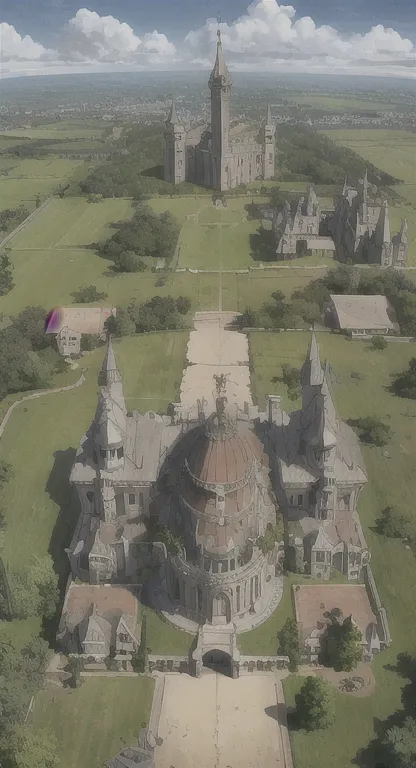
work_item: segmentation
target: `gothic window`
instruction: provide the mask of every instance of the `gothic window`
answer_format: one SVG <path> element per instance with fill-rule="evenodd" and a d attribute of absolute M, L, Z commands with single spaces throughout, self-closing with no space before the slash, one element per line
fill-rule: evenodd
<path fill-rule="evenodd" d="M 234 558 L 230 560 L 230 569 L 231 571 L 235 570 L 235 560 Z"/>
<path fill-rule="evenodd" d="M 123 457 L 124 454 L 123 447 L 121 447 L 117 449 L 117 456 L 119 459 Z"/>
<path fill-rule="evenodd" d="M 221 572 L 223 573 L 228 572 L 228 562 L 227 560 L 223 560 L 222 562 L 221 560 Z"/>
<path fill-rule="evenodd" d="M 94 499 L 94 493 L 92 491 L 88 491 L 86 495 L 89 502 L 92 503 Z"/>
<path fill-rule="evenodd" d="M 289 504 L 290 506 L 294 506 L 294 497 L 292 494 L 289 499 Z"/>
<path fill-rule="evenodd" d="M 109 453 L 110 453 L 110 456 L 112 460 L 115 456 L 115 449 L 111 449 Z"/>
<path fill-rule="evenodd" d="M 249 174 L 251 178 L 252 172 L 252 165 L 250 161 L 249 166 Z"/>
<path fill-rule="evenodd" d="M 236 589 L 236 611 L 239 612 L 240 610 L 240 586 L 237 586 Z"/>
<path fill-rule="evenodd" d="M 139 495 L 139 504 L 142 508 L 144 505 L 144 496 L 142 492 L 140 492 Z"/>
<path fill-rule="evenodd" d="M 210 559 L 208 558 L 204 558 L 204 567 L 205 571 L 209 572 L 210 568 Z"/>
<path fill-rule="evenodd" d="M 136 495 L 132 493 L 130 493 L 129 496 L 129 505 L 135 505 L 136 501 Z"/>
<path fill-rule="evenodd" d="M 321 563 L 325 562 L 325 552 L 321 551 L 316 551 L 315 556 L 315 557 L 316 562 L 321 562 Z"/>
<path fill-rule="evenodd" d="M 215 574 L 217 574 L 219 569 L 218 568 L 218 561 L 214 560 L 213 559 L 212 568 L 212 572 Z"/>

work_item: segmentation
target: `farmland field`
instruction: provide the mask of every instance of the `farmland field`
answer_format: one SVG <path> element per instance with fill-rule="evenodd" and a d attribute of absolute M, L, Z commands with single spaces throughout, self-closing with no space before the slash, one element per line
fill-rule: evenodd
<path fill-rule="evenodd" d="M 336 129 L 325 132 L 331 139 L 351 149 L 383 171 L 406 182 L 414 183 L 416 175 L 416 134 L 407 131 L 368 129 Z"/>
<path fill-rule="evenodd" d="M 390 102 L 380 100 L 365 98 L 344 96 L 340 97 L 327 95 L 312 94 L 308 95 L 290 96 L 287 100 L 306 108 L 309 106 L 316 109 L 330 110 L 336 112 L 354 112 L 358 110 L 387 112 L 392 110 L 394 105 Z"/>
<path fill-rule="evenodd" d="M 71 178 L 84 164 L 82 160 L 71 160 L 61 159 L 51 156 L 40 159 L 26 159 L 10 158 L 5 156 L 0 159 L 2 163 L 13 161 L 13 165 L 8 165 L 9 170 L 6 176 L 0 176 L 0 198 L 2 202 L 2 207 L 12 207 L 22 203 L 33 203 L 38 195 L 42 198 L 52 194 L 60 185 L 67 183 Z"/>
<path fill-rule="evenodd" d="M 359 514 L 372 555 L 371 565 L 381 597 L 387 611 L 393 642 L 390 649 L 379 654 L 372 665 L 376 680 L 376 692 L 369 698 L 357 699 L 336 694 L 336 723 L 325 731 L 325 739 L 319 731 L 307 735 L 303 730 L 291 733 L 296 768 L 313 768 L 330 763 L 333 768 L 350 768 L 359 749 L 367 746 L 374 735 L 374 724 L 401 708 L 401 689 L 407 682 L 394 671 L 397 655 L 404 652 L 414 655 L 414 638 L 416 634 L 416 606 L 409 585 L 414 582 L 415 562 L 414 555 L 401 540 L 379 536 L 374 529 L 375 520 L 386 505 L 393 504 L 406 516 L 414 516 L 414 497 L 416 493 L 416 475 L 414 471 L 416 457 L 415 402 L 394 397 L 389 391 L 390 375 L 407 368 L 410 358 L 415 356 L 414 344 L 391 344 L 382 352 L 373 352 L 365 342 L 349 342 L 332 334 L 323 333 L 318 335 L 322 361 L 327 359 L 333 368 L 332 390 L 339 414 L 344 419 L 375 415 L 391 426 L 394 438 L 385 448 L 364 447 L 363 452 L 369 481 L 360 497 Z M 272 380 L 281 373 L 281 364 L 286 363 L 299 368 L 305 357 L 310 335 L 305 333 L 282 333 L 278 334 L 253 332 L 250 336 L 251 358 L 254 370 L 252 378 L 253 392 L 259 404 L 264 407 L 266 393 L 281 393 L 286 410 L 293 410 L 299 405 L 288 400 L 286 388 Z M 292 705 L 302 679 L 290 677 L 284 683 L 288 703 Z M 259 639 L 258 653 L 270 649 L 269 640 L 266 636 Z M 359 370 L 363 378 L 359 381 L 351 378 L 351 373 Z"/>

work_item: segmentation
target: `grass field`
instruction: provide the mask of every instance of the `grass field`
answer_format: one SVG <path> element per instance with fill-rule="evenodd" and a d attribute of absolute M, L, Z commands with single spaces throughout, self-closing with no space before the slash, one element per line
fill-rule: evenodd
<path fill-rule="evenodd" d="M 416 209 L 416 184 L 401 184 L 393 186 L 393 190 L 403 197 Z"/>
<path fill-rule="evenodd" d="M 154 688 L 153 679 L 136 677 L 127 679 L 87 678 L 82 686 L 76 690 L 52 688 L 39 692 L 35 700 L 34 712 L 31 719 L 36 730 L 45 728 L 54 734 L 58 743 L 58 753 L 61 768 L 102 768 L 104 762 L 116 754 L 125 745 L 136 745 L 140 727 L 147 725 L 150 714 Z"/>
<path fill-rule="evenodd" d="M 97 139 L 101 138 L 103 132 L 103 128 L 93 126 L 87 127 L 75 126 L 69 123 L 62 122 L 58 122 L 33 128 L 27 128 L 11 129 L 0 133 L 1 138 L 24 139 L 89 139 L 93 138 Z"/>
<path fill-rule="evenodd" d="M 307 735 L 301 731 L 292 734 L 296 768 L 315 768 L 330 761 L 331 768 L 349 768 L 358 750 L 366 746 L 374 734 L 374 718 L 383 719 L 401 707 L 400 695 L 404 680 L 387 667 L 395 663 L 397 654 L 406 651 L 414 655 L 416 648 L 416 607 L 411 586 L 414 582 L 415 564 L 414 554 L 399 540 L 385 539 L 374 532 L 374 522 L 385 505 L 393 504 L 407 516 L 414 516 L 416 440 L 416 402 L 393 397 L 388 390 L 391 374 L 406 368 L 410 358 L 416 356 L 413 344 L 390 344 L 384 352 L 372 352 L 364 342 L 350 342 L 329 334 L 318 334 L 322 360 L 327 358 L 333 367 L 338 381 L 332 384 L 333 393 L 340 417 L 345 419 L 374 414 L 390 424 L 394 433 L 392 441 L 386 448 L 362 448 L 369 481 L 360 498 L 359 508 L 360 518 L 372 555 L 372 568 L 381 597 L 387 611 L 393 642 L 392 647 L 378 656 L 373 664 L 377 685 L 375 694 L 370 698 L 358 699 L 337 695 L 337 719 L 335 725 L 325 733 L 325 739 L 319 732 Z M 310 335 L 302 333 L 286 333 L 278 334 L 252 333 L 250 337 L 252 360 L 254 367 L 253 392 L 262 406 L 267 393 L 277 392 L 283 395 L 283 407 L 292 410 L 298 405 L 289 401 L 284 386 L 271 382 L 272 378 L 280 374 L 283 361 L 299 368 L 304 359 Z M 285 683 L 288 701 L 292 703 L 298 681 L 290 677 Z M 350 375 L 353 370 L 362 372 L 365 378 L 356 385 Z M 387 450 L 389 459 L 382 455 Z"/>
<path fill-rule="evenodd" d="M 33 202 L 39 194 L 42 198 L 52 194 L 55 189 L 69 181 L 84 164 L 82 160 L 71 160 L 61 159 L 54 156 L 49 156 L 41 159 L 33 159 L 1 158 L 2 162 L 12 161 L 13 163 L 7 176 L 0 176 L 0 197 L 2 207 L 11 207 L 23 203 Z"/>
<path fill-rule="evenodd" d="M 325 132 L 331 139 L 351 149 L 383 171 L 405 182 L 414 183 L 416 175 L 416 134 L 406 131 L 369 129 L 336 129 Z"/>
<path fill-rule="evenodd" d="M 27 562 L 33 553 L 36 541 L 36 552 L 42 556 L 51 546 L 59 566 L 65 562 L 64 547 L 68 545 L 75 520 L 79 512 L 75 493 L 69 489 L 68 478 L 75 453 L 81 438 L 91 423 L 96 408 L 98 387 L 97 378 L 105 350 L 100 348 L 84 357 L 81 365 L 87 369 L 85 384 L 75 390 L 45 396 L 18 406 L 11 417 L 0 443 L 0 456 L 15 467 L 15 477 L 3 488 L 0 501 L 7 511 L 7 525 L 4 535 L 4 550 L 8 564 L 13 568 Z M 115 343 L 115 352 L 122 375 L 128 408 L 144 411 L 164 409 L 177 395 L 182 375 L 188 337 L 187 331 L 129 337 Z M 23 483 L 20 471 L 21 466 L 25 468 Z"/>
<path fill-rule="evenodd" d="M 359 110 L 387 112 L 392 110 L 394 106 L 391 102 L 366 98 L 343 96 L 341 97 L 328 95 L 310 94 L 311 95 L 290 96 L 287 100 L 306 108 L 309 106 L 318 109 L 322 109 L 337 112 L 355 112 Z"/>

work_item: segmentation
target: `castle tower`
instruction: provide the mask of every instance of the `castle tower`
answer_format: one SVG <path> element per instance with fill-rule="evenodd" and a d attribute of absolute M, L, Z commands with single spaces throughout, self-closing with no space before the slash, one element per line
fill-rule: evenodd
<path fill-rule="evenodd" d="M 170 111 L 167 119 L 165 125 L 164 139 L 165 143 L 164 152 L 164 180 L 174 184 L 178 184 L 185 181 L 186 177 L 186 133 L 185 128 L 179 120 L 176 111 L 175 102 L 173 98 Z"/>
<path fill-rule="evenodd" d="M 379 217 L 375 231 L 375 246 L 377 250 L 377 261 L 383 266 L 391 266 L 393 257 L 393 245 L 391 239 L 390 225 L 387 200 L 384 200 L 381 208 Z"/>
<path fill-rule="evenodd" d="M 102 384 L 100 391 L 99 399 L 93 427 L 93 434 L 97 465 L 100 469 L 111 472 L 124 466 L 124 445 L 126 437 L 127 419 L 127 412 L 124 397 L 121 377 L 117 367 L 110 337 L 100 377 Z"/>
<path fill-rule="evenodd" d="M 392 239 L 393 243 L 393 263 L 395 264 L 402 265 L 406 264 L 408 251 L 407 220 L 403 217 L 401 224 L 401 228 L 399 233 Z"/>
<path fill-rule="evenodd" d="M 274 124 L 272 122 L 270 104 L 268 104 L 266 121 L 263 127 L 263 140 L 264 162 L 264 179 L 272 179 L 275 174 L 275 133 L 276 129 Z"/>
<path fill-rule="evenodd" d="M 225 190 L 229 189 L 227 158 L 229 147 L 230 115 L 229 110 L 232 80 L 223 56 L 220 30 L 217 31 L 217 51 L 215 64 L 209 79 L 209 87 L 211 91 L 211 121 L 212 143 L 213 185 L 214 189 Z"/>

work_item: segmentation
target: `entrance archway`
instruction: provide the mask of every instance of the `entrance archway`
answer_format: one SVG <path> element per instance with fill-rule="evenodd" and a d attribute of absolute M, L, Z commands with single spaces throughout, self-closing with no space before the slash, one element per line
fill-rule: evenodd
<path fill-rule="evenodd" d="M 230 655 L 226 652 L 216 649 L 212 649 L 204 654 L 202 661 L 204 666 L 220 674 L 230 677 L 232 677 L 232 660 Z"/>
<path fill-rule="evenodd" d="M 213 597 L 212 604 L 212 623 L 217 625 L 220 624 L 226 624 L 230 623 L 231 619 L 231 605 L 229 596 L 224 592 L 220 592 Z"/>

